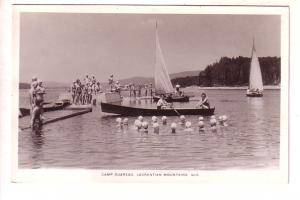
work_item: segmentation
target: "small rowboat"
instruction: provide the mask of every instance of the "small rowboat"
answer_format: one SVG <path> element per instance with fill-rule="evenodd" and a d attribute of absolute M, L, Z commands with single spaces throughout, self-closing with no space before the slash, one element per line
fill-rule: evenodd
<path fill-rule="evenodd" d="M 116 114 L 126 116 L 140 116 L 138 115 L 147 116 L 169 116 L 190 115 L 195 115 L 210 116 L 214 114 L 214 112 L 215 108 L 206 109 L 202 109 L 188 108 L 189 109 L 184 108 L 174 109 L 172 108 L 164 109 L 144 108 L 132 107 L 101 102 L 100 104 L 101 106 L 102 112 Z"/>
<path fill-rule="evenodd" d="M 60 102 L 50 103 L 43 104 L 43 112 L 47 112 L 52 111 L 61 110 L 63 109 L 70 104 L 70 102 L 64 101 L 58 101 Z M 28 108 L 20 108 L 19 111 L 19 117 L 23 117 L 25 116 L 30 115 L 30 109 Z"/>

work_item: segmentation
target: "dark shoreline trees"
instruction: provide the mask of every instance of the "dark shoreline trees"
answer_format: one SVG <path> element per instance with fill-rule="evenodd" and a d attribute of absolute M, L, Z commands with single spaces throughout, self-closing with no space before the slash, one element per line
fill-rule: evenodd
<path fill-rule="evenodd" d="M 249 81 L 250 62 L 250 58 L 240 56 L 234 58 L 222 57 L 218 62 L 208 65 L 204 70 L 200 72 L 198 76 L 194 76 L 184 77 L 172 79 L 172 85 L 179 84 L 183 87 L 194 85 L 209 87 L 214 86 L 247 86 Z M 259 60 L 261 68 L 262 73 L 263 85 L 276 85 L 280 84 L 280 71 L 281 59 L 278 57 L 260 57 Z"/>

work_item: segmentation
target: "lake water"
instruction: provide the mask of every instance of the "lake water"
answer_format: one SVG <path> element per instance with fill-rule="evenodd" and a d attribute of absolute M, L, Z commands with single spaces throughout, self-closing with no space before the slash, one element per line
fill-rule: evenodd
<path fill-rule="evenodd" d="M 187 133 L 181 125 L 177 125 L 177 130 L 175 134 L 171 134 L 170 123 L 179 121 L 179 117 L 168 117 L 168 125 L 162 125 L 160 120 L 160 134 L 155 134 L 151 125 L 148 133 L 139 132 L 131 127 L 136 117 L 129 117 L 129 128 L 119 129 L 116 125 L 116 116 L 102 114 L 99 106 L 93 107 L 93 112 L 46 125 L 42 129 L 40 134 L 33 133 L 29 130 L 19 132 L 18 144 L 19 168 L 73 168 L 96 169 L 150 169 L 167 170 L 184 169 L 207 170 L 279 168 L 280 139 L 280 90 L 265 90 L 263 98 L 246 98 L 244 90 L 205 90 L 212 106 L 216 107 L 215 116 L 226 114 L 229 118 L 227 127 L 219 127 L 214 131 L 209 128 L 209 118 L 204 119 L 206 130 L 199 133 L 197 126 L 198 116 L 186 116 L 187 120 L 192 122 L 193 131 Z M 53 89 L 47 91 L 46 100 L 51 101 L 57 99 L 58 94 L 64 90 Z M 28 90 L 20 90 L 20 107 L 27 107 Z M 137 106 L 154 106 L 149 100 L 126 102 Z M 196 101 L 192 101 L 185 104 L 173 104 L 177 107 L 193 107 Z M 199 97 L 203 90 L 194 89 L 195 98 Z M 151 116 L 144 119 L 151 124 Z"/>

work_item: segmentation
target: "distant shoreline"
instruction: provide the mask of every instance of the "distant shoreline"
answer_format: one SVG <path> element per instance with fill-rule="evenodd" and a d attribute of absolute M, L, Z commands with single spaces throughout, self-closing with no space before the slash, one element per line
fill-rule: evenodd
<path fill-rule="evenodd" d="M 200 90 L 245 90 L 249 87 L 245 86 L 223 86 L 207 87 L 193 86 L 189 86 L 184 89 L 195 88 L 196 88 Z M 265 87 L 264 85 L 264 90 L 280 90 L 281 87 L 276 85 L 266 85 Z"/>

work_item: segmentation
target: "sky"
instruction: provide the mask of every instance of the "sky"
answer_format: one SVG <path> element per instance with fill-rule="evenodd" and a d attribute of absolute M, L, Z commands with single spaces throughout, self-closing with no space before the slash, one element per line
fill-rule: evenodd
<path fill-rule="evenodd" d="M 69 13 L 22 13 L 20 25 L 20 82 L 30 82 L 32 76 L 36 75 L 44 81 L 70 82 L 77 78 L 82 78 L 86 75 L 93 75 L 102 82 L 106 81 L 112 73 L 117 80 L 136 76 L 153 77 L 155 61 L 155 22 L 158 21 L 158 32 L 160 44 L 169 73 L 194 70 L 203 70 L 208 64 L 212 64 L 224 56 L 232 57 L 243 56 L 250 57 L 254 37 L 258 57 L 269 56 L 280 56 L 280 16 L 272 15 L 238 15 L 170 14 L 113 14 Z"/>

